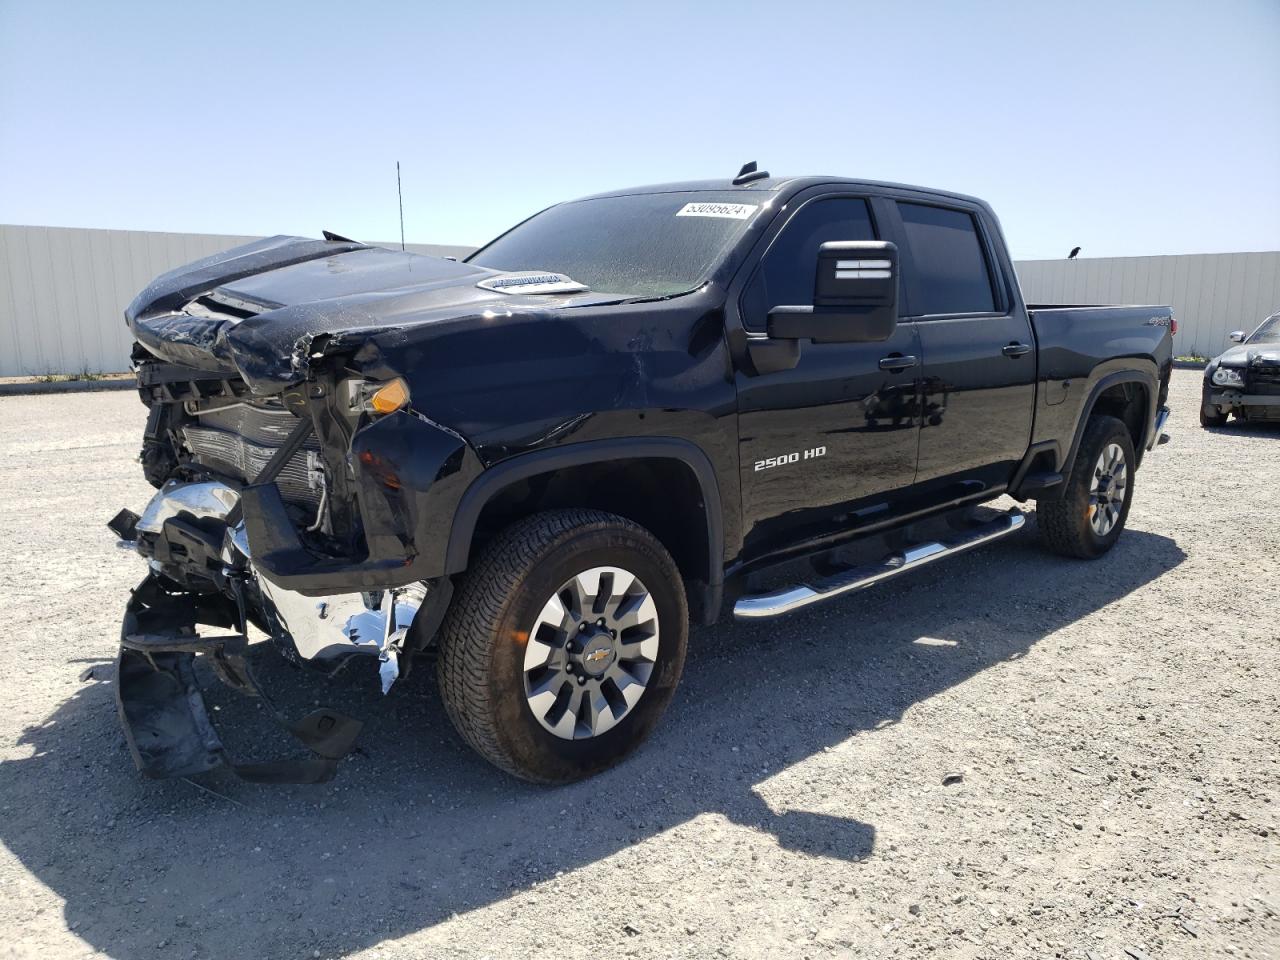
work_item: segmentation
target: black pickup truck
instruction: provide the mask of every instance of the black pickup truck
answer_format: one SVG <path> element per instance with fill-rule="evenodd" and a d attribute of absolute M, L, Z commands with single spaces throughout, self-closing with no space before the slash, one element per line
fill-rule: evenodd
<path fill-rule="evenodd" d="M 161 275 L 128 306 L 138 384 L 149 413 L 140 461 L 158 491 L 141 515 L 123 509 L 109 524 L 150 568 L 125 609 L 117 686 L 120 714 L 138 767 L 149 776 L 187 776 L 225 765 L 255 781 L 321 781 L 353 745 L 360 722 L 331 709 L 277 719 L 309 749 L 300 759 L 234 763 L 209 720 L 192 667 L 197 654 L 238 691 L 264 697 L 246 647 L 268 641 L 296 663 L 331 670 L 355 656 L 377 657 L 384 693 L 416 660 L 434 658 L 446 709 L 463 738 L 499 768 L 538 782 L 565 782 L 603 769 L 632 751 L 661 717 L 681 676 L 690 622 L 774 617 L 851 592 L 1018 530 L 1024 513 L 978 506 L 1003 495 L 1036 502 L 1040 535 L 1051 550 L 1076 558 L 1104 555 L 1123 530 L 1143 455 L 1162 439 L 1172 352 L 1169 308 L 1025 305 L 995 215 L 983 201 L 937 190 L 829 177 L 775 178 L 748 165 L 735 179 L 634 188 L 554 206 L 524 221 L 461 262 L 384 249 L 326 234 L 324 241 L 275 236 Z"/>

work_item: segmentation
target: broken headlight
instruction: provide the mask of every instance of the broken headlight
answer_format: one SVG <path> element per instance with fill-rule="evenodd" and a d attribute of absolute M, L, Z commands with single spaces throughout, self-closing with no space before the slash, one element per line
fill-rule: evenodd
<path fill-rule="evenodd" d="M 1212 381 L 1216 386 L 1233 387 L 1242 387 L 1244 383 L 1243 370 L 1239 368 L 1224 366 L 1220 366 L 1214 372 L 1212 376 Z"/>
<path fill-rule="evenodd" d="M 374 382 L 355 380 L 348 381 L 350 405 L 352 410 L 381 415 L 392 413 L 407 406 L 410 400 L 410 394 L 408 386 L 404 379 L 398 377 L 389 381 L 381 382 Z"/>

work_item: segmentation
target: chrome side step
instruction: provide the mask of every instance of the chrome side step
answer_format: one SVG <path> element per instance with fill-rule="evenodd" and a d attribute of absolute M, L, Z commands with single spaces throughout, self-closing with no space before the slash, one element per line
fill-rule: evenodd
<path fill-rule="evenodd" d="M 1151 440 L 1148 444 L 1148 449 L 1152 449 L 1157 445 L 1162 445 L 1169 442 L 1170 438 L 1169 433 L 1165 430 L 1170 414 L 1170 410 L 1167 407 L 1160 409 L 1153 427 Z"/>
<path fill-rule="evenodd" d="M 891 555 L 881 563 L 850 569 L 812 583 L 789 587 L 768 593 L 742 597 L 734 605 L 733 613 L 736 620 L 765 619 L 775 617 L 845 594 L 869 587 L 942 558 L 960 553 L 1015 532 L 1025 524 L 1025 513 L 1014 507 L 1007 513 L 957 537 L 943 542 L 925 542 Z"/>

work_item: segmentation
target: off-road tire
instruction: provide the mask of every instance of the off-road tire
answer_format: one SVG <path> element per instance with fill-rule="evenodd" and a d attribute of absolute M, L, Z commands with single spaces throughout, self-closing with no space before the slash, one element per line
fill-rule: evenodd
<path fill-rule="evenodd" d="M 676 564 L 660 542 L 645 529 L 619 516 L 595 510 L 567 509 L 534 514 L 495 536 L 461 579 L 441 629 L 437 674 L 442 697 L 450 719 L 463 739 L 489 762 L 518 778 L 543 783 L 564 783 L 588 777 L 619 762 L 644 740 L 668 706 L 682 671 L 687 646 L 688 614 L 683 582 Z M 526 700 L 523 669 L 526 635 L 543 605 L 567 579 L 595 566 L 620 566 L 642 579 L 657 608 L 660 644 L 653 671 L 641 698 L 611 730 L 585 739 L 560 739 L 541 725 Z"/>
<path fill-rule="evenodd" d="M 1041 539 L 1047 548 L 1062 555 L 1084 559 L 1095 559 L 1109 551 L 1124 529 L 1133 496 L 1136 459 L 1131 436 L 1125 423 L 1117 418 L 1105 415 L 1094 415 L 1088 422 L 1070 475 L 1063 485 L 1058 496 L 1037 499 L 1036 513 Z M 1090 522 L 1091 483 L 1101 452 L 1114 443 L 1122 449 L 1127 473 L 1127 485 L 1117 521 L 1105 535 L 1099 536 Z"/>

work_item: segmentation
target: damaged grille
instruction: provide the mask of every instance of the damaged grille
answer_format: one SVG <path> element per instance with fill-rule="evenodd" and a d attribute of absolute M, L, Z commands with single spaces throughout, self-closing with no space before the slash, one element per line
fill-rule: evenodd
<path fill-rule="evenodd" d="M 1246 385 L 1246 392 L 1261 395 L 1280 395 L 1280 364 L 1265 364 L 1254 362 L 1256 363 L 1248 369 Z"/>
<path fill-rule="evenodd" d="M 187 425 L 183 431 L 187 446 L 198 463 L 222 474 L 247 482 L 260 473 L 297 424 L 297 419 L 282 408 L 271 408 L 242 404 L 200 414 L 198 418 L 199 426 Z M 321 492 L 318 482 L 319 444 L 312 436 L 285 465 L 276 480 L 284 500 L 313 508 L 319 504 Z"/>

